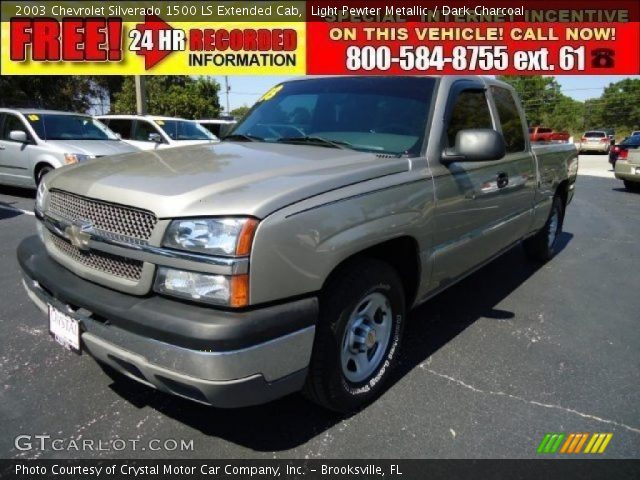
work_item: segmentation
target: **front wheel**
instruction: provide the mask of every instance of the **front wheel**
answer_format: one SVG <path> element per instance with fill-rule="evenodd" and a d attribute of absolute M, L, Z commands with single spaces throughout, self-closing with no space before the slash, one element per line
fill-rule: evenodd
<path fill-rule="evenodd" d="M 40 185 L 40 184 L 45 176 L 50 172 L 54 170 L 53 166 L 48 165 L 44 165 L 38 169 L 36 176 L 36 186 Z"/>
<path fill-rule="evenodd" d="M 525 252 L 530 259 L 540 262 L 545 262 L 551 259 L 557 253 L 558 245 L 558 239 L 562 230 L 564 214 L 564 204 L 559 196 L 554 196 L 551 211 L 548 219 L 543 228 L 538 232 L 524 241 L 524 246 Z"/>
<path fill-rule="evenodd" d="M 342 412 L 354 411 L 371 402 L 381 394 L 398 361 L 398 355 L 405 315 L 405 302 L 402 284 L 396 270 L 387 264 L 377 260 L 364 259 L 353 263 L 333 278 L 321 294 L 320 314 L 305 393 L 313 401 L 331 410 Z"/>

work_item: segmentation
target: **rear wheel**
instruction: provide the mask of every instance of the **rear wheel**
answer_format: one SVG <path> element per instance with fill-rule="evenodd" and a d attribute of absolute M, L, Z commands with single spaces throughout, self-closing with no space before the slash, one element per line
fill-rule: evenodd
<path fill-rule="evenodd" d="M 540 262 L 545 262 L 551 259 L 557 252 L 557 248 L 558 238 L 562 230 L 564 214 L 564 204 L 561 198 L 556 195 L 553 200 L 552 207 L 549 217 L 543 228 L 534 235 L 524 241 L 524 246 L 525 252 L 530 259 Z"/>
<path fill-rule="evenodd" d="M 640 190 L 640 183 L 632 182 L 627 180 L 623 180 L 624 184 L 626 190 L 632 192 L 639 192 Z"/>
<path fill-rule="evenodd" d="M 53 167 L 47 164 L 44 165 L 40 167 L 39 167 L 36 173 L 35 179 L 36 183 L 37 187 L 41 182 L 45 175 L 54 169 Z"/>
<path fill-rule="evenodd" d="M 354 411 L 371 402 L 384 391 L 384 387 L 396 365 L 405 316 L 405 300 L 401 281 L 397 273 L 391 266 L 377 260 L 364 260 L 352 263 L 330 282 L 321 294 L 320 316 L 305 390 L 305 394 L 313 401 L 334 411 L 345 412 Z"/>

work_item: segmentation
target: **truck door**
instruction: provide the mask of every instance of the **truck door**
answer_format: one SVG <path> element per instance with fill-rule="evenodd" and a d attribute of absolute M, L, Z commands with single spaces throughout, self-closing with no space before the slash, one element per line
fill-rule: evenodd
<path fill-rule="evenodd" d="M 514 234 L 509 227 L 505 235 L 505 222 L 509 223 L 508 216 L 513 210 L 508 204 L 509 200 L 503 192 L 506 181 L 512 182 L 510 176 L 516 176 L 510 165 L 512 159 L 508 155 L 500 160 L 477 162 L 457 161 L 449 163 L 436 160 L 432 166 L 436 193 L 432 288 L 442 288 L 503 250 L 514 239 Z M 495 111 L 488 99 L 486 86 L 481 81 L 461 80 L 452 85 L 444 114 L 440 152 L 454 146 L 457 132 L 464 129 L 485 128 L 499 129 Z"/>
<path fill-rule="evenodd" d="M 537 179 L 535 160 L 526 139 L 526 120 L 511 90 L 498 86 L 491 86 L 490 90 L 494 106 L 499 130 L 503 135 L 506 147 L 506 156 L 499 161 L 508 178 L 504 187 L 500 189 L 499 196 L 505 224 L 503 231 L 510 244 L 520 240 L 527 232 L 530 227 Z"/>

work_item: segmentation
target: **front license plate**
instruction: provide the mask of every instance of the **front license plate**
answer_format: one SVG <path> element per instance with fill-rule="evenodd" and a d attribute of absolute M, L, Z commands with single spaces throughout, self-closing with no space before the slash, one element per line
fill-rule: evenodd
<path fill-rule="evenodd" d="M 50 333 L 56 341 L 66 348 L 76 352 L 76 353 L 80 353 L 80 326 L 77 320 L 49 305 L 49 329 Z"/>

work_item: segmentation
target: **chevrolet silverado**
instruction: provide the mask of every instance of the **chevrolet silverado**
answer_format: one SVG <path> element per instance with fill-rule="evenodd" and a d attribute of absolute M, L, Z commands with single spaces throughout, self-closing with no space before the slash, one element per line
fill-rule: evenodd
<path fill-rule="evenodd" d="M 50 334 L 68 349 L 87 353 L 125 375 L 156 389 L 217 407 L 237 407 L 262 403 L 300 390 L 317 403 L 336 411 L 354 411 L 381 395 L 398 362 L 406 313 L 519 243 L 534 261 L 548 261 L 557 252 L 567 205 L 573 197 L 577 171 L 577 151 L 573 144 L 531 146 L 524 114 L 514 90 L 507 83 L 476 76 L 439 77 L 351 77 L 299 79 L 280 84 L 268 91 L 222 143 L 121 155 L 55 170 L 41 182 L 36 199 L 37 235 L 24 240 L 17 249 L 27 294 L 47 315 Z"/>

